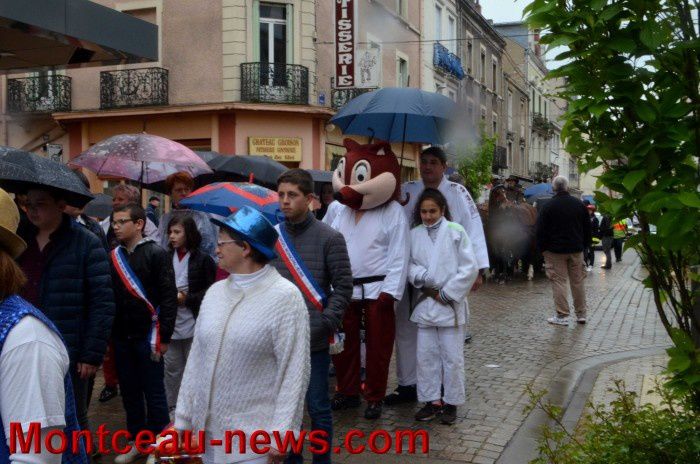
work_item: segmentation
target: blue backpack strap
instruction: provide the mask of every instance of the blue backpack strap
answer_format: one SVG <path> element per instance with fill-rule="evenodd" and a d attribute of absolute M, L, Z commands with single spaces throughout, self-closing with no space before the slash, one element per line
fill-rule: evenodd
<path fill-rule="evenodd" d="M 63 340 L 60 334 L 52 322 L 40 311 L 18 296 L 14 295 L 0 302 L 0 354 L 9 331 L 25 316 L 34 316 L 45 324 Z M 74 395 L 70 375 L 67 374 L 64 379 L 65 397 L 65 418 L 66 424 L 64 432 L 68 438 L 69 448 L 72 441 L 73 433 L 79 431 L 79 427 L 76 414 Z M 63 454 L 62 463 L 67 464 L 87 464 L 87 457 L 84 444 L 81 439 L 79 453 L 74 453 L 69 449 Z M 4 426 L 0 426 L 0 464 L 10 464 L 10 454 L 5 433 Z"/>

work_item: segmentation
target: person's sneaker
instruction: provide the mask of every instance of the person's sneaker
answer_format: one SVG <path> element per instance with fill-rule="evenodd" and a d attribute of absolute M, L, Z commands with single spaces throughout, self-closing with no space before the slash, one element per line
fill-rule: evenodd
<path fill-rule="evenodd" d="M 392 393 L 386 396 L 384 400 L 385 404 L 391 406 L 395 405 L 408 403 L 412 403 L 417 401 L 417 393 L 415 385 L 407 386 L 403 386 L 399 385 Z"/>
<path fill-rule="evenodd" d="M 382 404 L 381 400 L 376 402 L 369 402 L 364 414 L 365 419 L 371 420 L 375 420 L 380 418 L 382 413 Z"/>
<path fill-rule="evenodd" d="M 105 386 L 101 392 L 98 398 L 99 402 L 106 402 L 114 398 L 118 395 L 118 389 L 117 387 Z"/>
<path fill-rule="evenodd" d="M 611 266 L 605 265 L 601 265 L 600 268 L 603 269 L 610 269 L 613 267 Z"/>
<path fill-rule="evenodd" d="M 551 324 L 566 326 L 569 324 L 569 318 L 567 317 L 561 317 L 557 315 L 557 316 L 552 317 L 547 319 L 547 322 Z"/>
<path fill-rule="evenodd" d="M 586 324 L 587 320 L 586 321 L 586 317 L 578 317 L 576 321 L 580 324 Z"/>
<path fill-rule="evenodd" d="M 358 395 L 353 395 L 349 396 L 338 393 L 336 393 L 331 401 L 331 410 L 340 410 L 354 408 L 359 407 L 360 403 L 360 399 Z"/>
<path fill-rule="evenodd" d="M 433 404 L 432 402 L 427 402 L 420 410 L 416 412 L 415 416 L 415 420 L 420 421 L 428 421 L 432 420 L 435 416 L 439 414 L 441 409 L 441 406 Z"/>
<path fill-rule="evenodd" d="M 593 266 L 590 266 L 590 265 L 586 267 L 586 271 L 589 272 L 591 272 L 593 270 Z"/>
<path fill-rule="evenodd" d="M 129 464 L 137 460 L 141 456 L 133 442 L 129 442 L 130 447 L 131 446 L 130 450 L 126 453 L 117 455 L 114 460 L 114 464 Z"/>
<path fill-rule="evenodd" d="M 456 421 L 457 415 L 457 406 L 445 403 L 442 408 L 439 415 L 440 420 L 442 424 L 448 425 L 452 425 Z"/>

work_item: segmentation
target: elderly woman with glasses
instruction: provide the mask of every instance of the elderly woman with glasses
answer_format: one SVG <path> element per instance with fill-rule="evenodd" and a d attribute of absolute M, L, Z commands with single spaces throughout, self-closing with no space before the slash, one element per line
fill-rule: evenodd
<path fill-rule="evenodd" d="M 302 295 L 296 286 L 281 276 L 269 263 L 276 255 L 274 250 L 278 235 L 273 226 L 256 210 L 245 207 L 222 221 L 212 220 L 220 229 L 217 251 L 220 266 L 231 274 L 227 279 L 214 284 L 205 295 L 196 324 L 193 343 L 183 377 L 175 414 L 175 428 L 181 431 L 206 432 L 206 444 L 213 439 L 225 440 L 226 430 L 236 429 L 245 433 L 245 444 L 234 438 L 230 454 L 224 447 L 206 447 L 203 458 L 205 463 L 282 463 L 285 451 L 275 449 L 275 433 L 282 437 L 297 430 L 302 420 L 302 408 L 309 379 L 310 365 L 309 316 Z M 271 444 L 264 454 L 250 448 L 251 437 L 256 430 L 269 434 Z"/>

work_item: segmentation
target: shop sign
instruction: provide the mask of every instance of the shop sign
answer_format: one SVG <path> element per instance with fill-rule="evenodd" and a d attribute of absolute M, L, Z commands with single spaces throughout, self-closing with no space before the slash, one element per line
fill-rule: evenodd
<path fill-rule="evenodd" d="M 356 24 L 355 25 L 356 9 L 355 0 L 335 0 L 335 16 L 334 27 L 335 49 L 335 88 L 350 88 L 355 87 L 355 46 Z"/>
<path fill-rule="evenodd" d="M 302 158 L 302 139 L 295 137 L 249 137 L 249 154 L 254 155 L 260 155 L 267 156 L 279 162 L 301 162 Z"/>

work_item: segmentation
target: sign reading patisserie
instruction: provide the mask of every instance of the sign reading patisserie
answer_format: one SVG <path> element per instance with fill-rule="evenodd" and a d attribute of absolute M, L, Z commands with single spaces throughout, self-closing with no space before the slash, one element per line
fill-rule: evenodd
<path fill-rule="evenodd" d="M 335 88 L 350 88 L 355 86 L 355 0 L 335 0 L 335 55 L 336 61 L 335 84 Z"/>
<path fill-rule="evenodd" d="M 267 156 L 279 162 L 300 162 L 302 159 L 302 139 L 295 137 L 249 137 L 249 154 L 254 155 L 262 155 Z"/>

